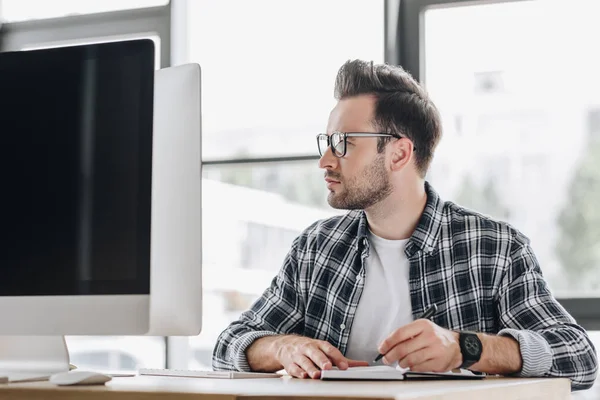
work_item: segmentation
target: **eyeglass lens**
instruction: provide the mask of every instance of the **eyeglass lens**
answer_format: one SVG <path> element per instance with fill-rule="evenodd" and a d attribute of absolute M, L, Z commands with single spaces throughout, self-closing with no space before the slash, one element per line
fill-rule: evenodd
<path fill-rule="evenodd" d="M 321 156 L 326 152 L 328 146 L 331 146 L 335 156 L 342 157 L 345 153 L 346 143 L 341 134 L 337 133 L 333 133 L 330 137 L 324 134 L 318 136 L 318 146 L 319 152 Z"/>

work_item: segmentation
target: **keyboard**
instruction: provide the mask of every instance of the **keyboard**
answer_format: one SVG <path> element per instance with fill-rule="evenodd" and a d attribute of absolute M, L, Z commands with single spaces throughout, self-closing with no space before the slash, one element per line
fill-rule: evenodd
<path fill-rule="evenodd" d="M 242 379 L 265 378 L 278 378 L 282 376 L 281 374 L 273 373 L 242 372 L 232 371 L 193 370 L 158 369 L 151 369 L 143 368 L 138 371 L 139 375 L 154 376 L 162 376 L 185 377 L 197 378 L 226 379 Z"/>

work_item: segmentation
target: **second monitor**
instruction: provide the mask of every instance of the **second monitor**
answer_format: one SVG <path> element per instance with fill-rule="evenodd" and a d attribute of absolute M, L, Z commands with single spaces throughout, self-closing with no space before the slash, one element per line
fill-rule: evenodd
<path fill-rule="evenodd" d="M 196 335 L 201 331 L 202 313 L 201 233 L 201 136 L 200 69 L 196 63 L 153 72 L 153 48 L 150 41 L 132 41 L 0 54 L 1 115 L 0 122 L 4 151 L 0 161 L 4 188 L 2 204 L 4 214 L 2 263 L 5 276 L 0 287 L 0 308 L 4 317 L 0 329 L 0 372 L 11 376 L 10 365 L 18 364 L 30 373 L 42 373 L 46 365 L 55 372 L 68 367 L 68 357 L 62 335 Z M 128 281 L 142 286 L 124 286 Z"/>

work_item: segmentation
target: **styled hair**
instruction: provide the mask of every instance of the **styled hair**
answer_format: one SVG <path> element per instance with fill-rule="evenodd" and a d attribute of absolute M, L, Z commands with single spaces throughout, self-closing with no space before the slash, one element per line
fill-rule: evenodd
<path fill-rule="evenodd" d="M 349 60 L 339 69 L 336 79 L 334 96 L 338 100 L 365 94 L 375 96 L 376 100 L 373 125 L 382 132 L 405 137 L 412 141 L 415 149 L 415 161 L 416 167 L 421 176 L 425 176 L 432 160 L 434 151 L 442 136 L 441 121 L 439 113 L 426 91 L 410 74 L 401 67 L 387 64 L 377 64 L 361 60 Z M 392 138 L 386 137 L 378 138 L 378 152 L 382 152 Z"/>

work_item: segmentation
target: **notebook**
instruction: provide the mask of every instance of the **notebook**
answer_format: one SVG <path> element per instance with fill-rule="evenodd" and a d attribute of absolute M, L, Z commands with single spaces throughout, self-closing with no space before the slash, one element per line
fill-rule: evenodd
<path fill-rule="evenodd" d="M 340 370 L 336 368 L 321 371 L 321 380 L 398 380 L 421 379 L 482 379 L 485 375 L 476 374 L 468 370 L 458 370 L 461 372 L 455 372 L 451 371 L 438 373 L 430 372 L 413 372 L 408 369 L 398 368 L 393 367 L 385 366 L 351 367 L 346 370 Z"/>
<path fill-rule="evenodd" d="M 225 379 L 242 379 L 265 378 L 280 378 L 282 375 L 275 373 L 242 372 L 232 371 L 193 370 L 158 369 L 147 369 L 143 368 L 138 370 L 139 375 L 170 376 L 179 377 L 202 378 Z"/>

